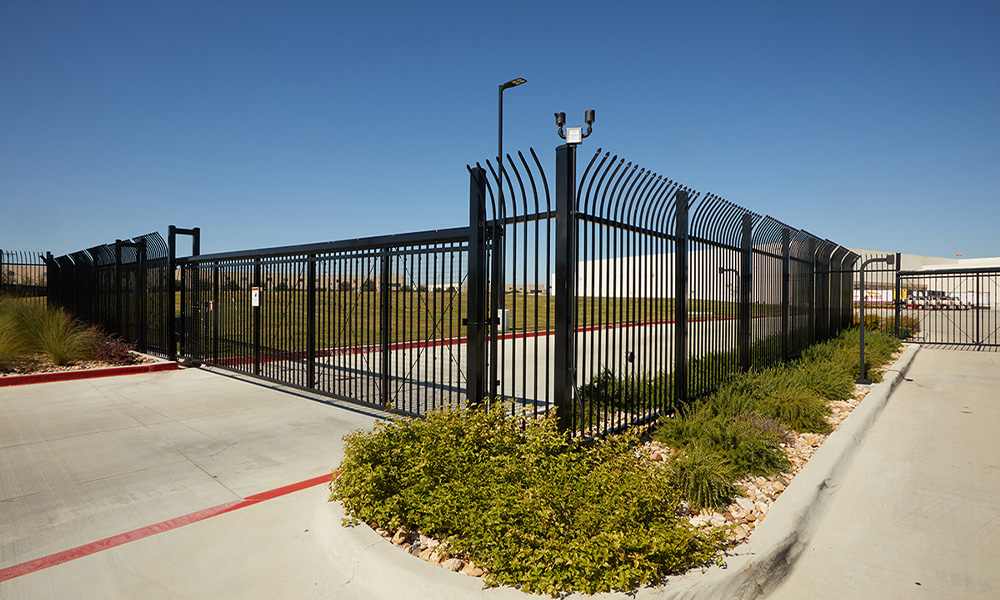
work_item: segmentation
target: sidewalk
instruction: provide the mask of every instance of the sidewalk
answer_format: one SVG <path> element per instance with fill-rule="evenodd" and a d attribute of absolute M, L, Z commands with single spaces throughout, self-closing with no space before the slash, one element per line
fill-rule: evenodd
<path fill-rule="evenodd" d="M 776 600 L 848 599 L 992 599 L 1000 596 L 1000 434 L 1000 353 L 922 349 L 868 436 L 809 544 L 783 584 L 769 598 Z"/>

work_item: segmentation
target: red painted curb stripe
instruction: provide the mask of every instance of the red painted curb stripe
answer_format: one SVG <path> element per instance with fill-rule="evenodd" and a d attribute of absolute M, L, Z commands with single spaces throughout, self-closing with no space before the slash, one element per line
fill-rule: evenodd
<path fill-rule="evenodd" d="M 78 380 L 145 373 L 178 370 L 177 362 L 163 362 L 158 363 L 107 368 L 21 375 L 13 375 L 5 377 L 0 377 L 0 387 L 62 381 Z"/>
<path fill-rule="evenodd" d="M 267 500 L 275 498 L 331 481 L 331 477 L 335 477 L 340 473 L 334 473 L 316 477 L 206 509 L 140 528 L 9 567 L 0 570 L 0 583 L 12 579 L 125 544 L 134 541 L 175 529 Z"/>

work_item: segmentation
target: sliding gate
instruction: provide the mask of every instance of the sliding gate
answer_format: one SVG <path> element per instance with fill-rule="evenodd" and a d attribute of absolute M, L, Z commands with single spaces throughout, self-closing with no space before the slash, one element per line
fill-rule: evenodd
<path fill-rule="evenodd" d="M 178 260 L 182 275 L 183 330 L 181 354 L 187 358 L 275 382 L 380 407 L 401 414 L 420 415 L 440 406 L 464 404 L 465 378 L 465 317 L 468 279 L 468 232 L 466 227 L 410 234 L 197 256 Z"/>
<path fill-rule="evenodd" d="M 997 305 L 1000 300 L 1000 269 L 957 269 L 934 271 L 899 271 L 901 314 L 909 318 L 901 321 L 902 326 L 916 325 L 920 328 L 913 339 L 924 344 L 942 345 L 996 351 L 1000 346 L 1000 312 Z"/>

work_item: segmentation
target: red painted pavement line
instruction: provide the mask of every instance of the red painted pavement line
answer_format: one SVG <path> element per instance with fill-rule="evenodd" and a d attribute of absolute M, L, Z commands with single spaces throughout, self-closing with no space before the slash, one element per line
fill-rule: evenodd
<path fill-rule="evenodd" d="M 0 387 L 62 381 L 87 379 L 154 372 L 177 370 L 178 366 L 176 362 L 160 362 L 149 364 L 101 368 L 99 369 L 90 369 L 21 375 L 13 375 L 0 378 Z"/>
<path fill-rule="evenodd" d="M 120 534 L 9 567 L 0 570 L 0 583 L 12 579 L 112 548 L 236 510 L 267 500 L 275 498 L 331 481 L 330 473 L 230 502 Z M 336 477 L 340 473 L 335 473 L 331 477 Z"/>

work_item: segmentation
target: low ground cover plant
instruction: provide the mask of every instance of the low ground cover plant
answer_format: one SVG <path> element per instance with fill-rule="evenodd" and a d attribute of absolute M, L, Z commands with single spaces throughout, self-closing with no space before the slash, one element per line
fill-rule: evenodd
<path fill-rule="evenodd" d="M 594 592 L 631 589 L 715 560 L 723 539 L 720 531 L 695 529 L 678 514 L 679 493 L 669 483 L 670 473 L 635 453 L 636 434 L 612 437 L 585 448 L 556 430 L 553 418 L 524 425 L 508 417 L 510 408 L 501 406 L 488 410 L 440 410 L 422 419 L 381 422 L 372 432 L 355 432 L 346 437 L 345 457 L 333 486 L 331 500 L 340 500 L 349 514 L 373 526 L 390 530 L 403 527 L 443 540 L 448 553 L 465 557 L 487 570 L 486 583 L 516 586 L 527 592 L 557 594 L 570 591 Z"/>
<path fill-rule="evenodd" d="M 654 462 L 636 448 L 641 438 L 634 431 L 583 444 L 556 430 L 553 418 L 529 423 L 510 418 L 510 406 L 498 406 L 490 410 L 440 410 L 422 419 L 383 422 L 371 432 L 357 431 L 345 437 L 345 457 L 331 486 L 331 500 L 341 500 L 348 515 L 389 532 L 402 528 L 444 540 L 440 552 L 468 559 L 487 570 L 487 584 L 516 586 L 527 592 L 552 593 L 628 590 L 662 581 L 666 576 L 717 560 L 727 532 L 711 527 L 693 528 L 684 516 L 689 509 L 725 508 L 739 492 L 737 480 L 752 475 L 771 475 L 791 470 L 781 444 L 791 444 L 794 432 L 829 433 L 827 401 L 850 398 L 858 372 L 858 331 L 854 330 L 807 349 L 799 360 L 782 366 L 729 376 L 710 394 L 660 420 L 651 436 L 677 451 L 667 462 Z M 670 376 L 617 378 L 605 371 L 581 389 L 585 409 L 613 401 L 620 410 L 664 391 L 657 386 L 669 385 Z M 881 377 L 874 368 L 887 362 L 901 343 L 882 329 L 866 334 L 866 355 L 873 380 Z M 693 370 L 732 364 L 728 357 L 707 357 L 694 362 Z"/>
<path fill-rule="evenodd" d="M 790 467 L 781 445 L 790 443 L 790 433 L 830 433 L 828 401 L 848 399 L 851 395 L 860 372 L 859 349 L 859 331 L 847 330 L 835 338 L 808 348 L 797 361 L 764 370 L 734 375 L 713 394 L 682 409 L 678 414 L 661 418 L 651 437 L 680 451 L 680 463 L 696 465 L 715 464 L 713 469 L 689 467 L 674 483 L 685 492 L 685 499 L 693 508 L 721 508 L 732 502 L 736 488 L 727 489 L 719 480 L 724 473 L 731 483 L 746 476 L 768 476 L 784 472 Z M 874 380 L 882 380 L 877 367 L 888 362 L 900 346 L 900 341 L 883 329 L 866 333 L 866 363 L 869 376 Z"/>

